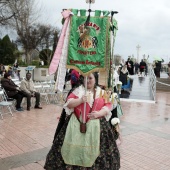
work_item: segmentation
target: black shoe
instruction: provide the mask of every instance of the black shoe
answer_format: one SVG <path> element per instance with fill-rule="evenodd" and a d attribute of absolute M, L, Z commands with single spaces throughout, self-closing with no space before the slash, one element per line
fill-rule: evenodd
<path fill-rule="evenodd" d="M 24 111 L 23 108 L 16 108 L 17 111 Z"/>
<path fill-rule="evenodd" d="M 42 107 L 38 106 L 33 107 L 36 109 L 42 109 Z"/>
<path fill-rule="evenodd" d="M 27 107 L 27 111 L 30 111 L 30 107 Z"/>

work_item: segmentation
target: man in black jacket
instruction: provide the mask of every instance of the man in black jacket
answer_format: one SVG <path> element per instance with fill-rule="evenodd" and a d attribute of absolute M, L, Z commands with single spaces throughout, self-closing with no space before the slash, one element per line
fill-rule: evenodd
<path fill-rule="evenodd" d="M 3 87 L 8 97 L 11 98 L 16 99 L 16 110 L 19 111 L 23 111 L 23 108 L 21 108 L 21 104 L 23 97 L 22 92 L 20 92 L 19 88 L 11 79 L 11 75 L 9 73 L 5 73 L 4 76 L 5 77 L 1 79 L 1 83 L 2 89 Z"/>
<path fill-rule="evenodd" d="M 156 73 L 156 77 L 160 78 L 160 73 L 162 65 L 161 66 L 161 61 L 156 61 L 155 66 L 157 67 L 155 69 Z"/>

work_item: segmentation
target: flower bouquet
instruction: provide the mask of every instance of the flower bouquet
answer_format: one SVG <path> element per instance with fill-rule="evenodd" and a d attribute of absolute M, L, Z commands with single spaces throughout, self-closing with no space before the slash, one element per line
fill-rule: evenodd
<path fill-rule="evenodd" d="M 115 140 L 117 140 L 118 139 L 120 134 L 119 133 L 119 126 L 118 125 L 120 122 L 119 118 L 113 118 L 112 117 L 111 122 L 113 128 Z"/>

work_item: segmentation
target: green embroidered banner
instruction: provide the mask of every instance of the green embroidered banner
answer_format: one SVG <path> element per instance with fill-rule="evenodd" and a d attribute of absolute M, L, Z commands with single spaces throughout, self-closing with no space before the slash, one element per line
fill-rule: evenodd
<path fill-rule="evenodd" d="M 87 18 L 87 17 L 76 16 L 72 16 L 71 21 L 70 39 L 69 42 L 68 49 L 67 68 L 71 68 L 75 69 L 81 73 L 82 75 L 86 75 L 90 73 L 95 71 L 104 70 L 107 66 L 106 67 L 108 60 L 108 46 L 110 46 L 110 44 L 108 44 L 110 38 L 109 33 L 109 29 L 110 25 L 109 21 L 109 17 L 90 17 L 90 22 L 89 22 L 87 27 L 84 25 Z"/>

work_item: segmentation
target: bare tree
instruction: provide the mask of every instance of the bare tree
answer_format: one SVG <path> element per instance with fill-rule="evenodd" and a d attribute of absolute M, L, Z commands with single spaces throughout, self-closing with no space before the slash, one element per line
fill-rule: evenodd
<path fill-rule="evenodd" d="M 23 46 L 23 48 L 28 50 L 30 52 L 34 49 L 40 50 L 52 48 L 54 42 L 54 38 L 56 34 L 56 31 L 58 34 L 58 32 L 54 27 L 47 25 L 48 26 L 39 24 L 38 25 L 30 26 L 28 31 L 27 34 L 19 35 L 16 40 L 17 44 Z M 51 58 L 51 54 L 50 53 L 48 60 L 49 62 Z M 29 58 L 30 59 L 31 61 L 31 58 Z M 28 56 L 30 57 L 30 55 Z"/>
<path fill-rule="evenodd" d="M 0 0 L 0 25 L 7 25 L 11 18 L 12 19 L 15 15 L 16 13 L 14 11 L 12 12 L 9 7 L 9 4 L 12 2 L 9 0 Z"/>
<path fill-rule="evenodd" d="M 40 9 L 38 8 L 38 4 L 35 4 L 35 0 L 8 0 L 11 2 L 7 4 L 10 13 L 15 14 L 8 24 L 11 25 L 9 26 L 15 30 L 16 30 L 18 36 L 16 41 L 24 50 L 26 63 L 29 64 L 31 61 L 31 55 L 30 55 L 32 50 L 41 48 L 41 50 L 45 48 L 48 49 L 48 48 L 53 46 L 54 38 L 53 39 L 55 31 L 59 32 L 59 31 L 48 25 L 38 24 L 37 20 L 38 20 L 40 12 Z"/>
<path fill-rule="evenodd" d="M 39 46 L 41 50 L 46 49 L 48 49 L 54 45 L 54 43 L 57 43 L 58 41 L 59 29 L 57 28 L 55 28 L 49 25 L 40 25 L 40 29 L 39 27 L 40 32 L 43 32 L 44 35 L 42 40 L 40 44 L 39 45 Z"/>
<path fill-rule="evenodd" d="M 26 63 L 30 64 L 30 57 L 29 53 L 35 46 L 36 43 L 30 45 L 30 43 L 32 43 L 30 39 L 30 33 L 31 31 L 34 35 L 33 24 L 36 23 L 38 16 L 37 5 L 36 5 L 34 0 L 9 0 L 11 1 L 8 5 L 9 10 L 10 8 L 10 12 L 15 14 L 13 19 L 9 23 L 12 29 L 13 28 L 15 30 L 20 38 L 20 43 L 22 43 L 22 46 L 24 50 L 26 58 Z"/>
<path fill-rule="evenodd" d="M 46 57 L 47 62 L 43 60 L 45 64 L 46 63 L 49 64 L 51 62 L 52 58 L 53 55 L 57 45 L 59 38 L 59 29 L 55 29 L 51 27 L 48 26 L 48 29 L 46 29 L 46 33 L 47 32 L 41 42 L 40 45 L 41 50 L 42 50 L 40 53 L 41 54 L 41 52 L 43 51 L 44 55 L 43 56 L 45 55 Z M 41 56 L 41 55 L 40 56 L 40 58 L 43 59 Z"/>

